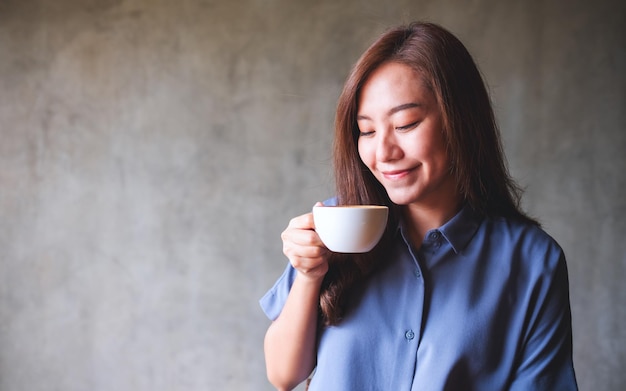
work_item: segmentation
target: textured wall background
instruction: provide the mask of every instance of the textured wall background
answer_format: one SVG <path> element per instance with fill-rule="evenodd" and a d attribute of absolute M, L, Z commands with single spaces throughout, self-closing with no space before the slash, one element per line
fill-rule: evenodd
<path fill-rule="evenodd" d="M 267 390 L 261 343 L 268 324 L 257 303 L 285 266 L 279 235 L 290 219 L 331 194 L 330 151 L 334 106 L 348 69 L 372 39 L 388 26 L 421 18 L 441 23 L 460 36 L 475 56 L 491 88 L 513 174 L 528 188 L 525 205 L 563 246 L 569 258 L 576 367 L 581 389 L 617 390 L 626 383 L 626 287 L 626 75 L 626 6 L 621 1 L 384 1 L 311 1 L 1 0 L 0 11 L 0 391 L 261 390 Z"/>

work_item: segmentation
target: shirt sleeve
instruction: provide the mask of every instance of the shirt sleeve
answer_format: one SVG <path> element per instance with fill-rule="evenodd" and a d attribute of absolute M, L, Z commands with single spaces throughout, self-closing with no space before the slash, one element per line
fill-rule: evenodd
<path fill-rule="evenodd" d="M 572 360 L 572 339 L 571 316 L 567 270 L 565 256 L 560 248 L 553 248 L 548 251 L 547 257 L 557 261 L 551 267 L 546 269 L 534 287 L 532 294 L 536 298 L 528 316 L 528 330 L 523 343 L 522 352 L 517 370 L 510 389 L 515 390 L 557 391 L 562 390 L 578 390 Z M 545 252 L 542 257 L 547 258 Z"/>
<path fill-rule="evenodd" d="M 289 263 L 283 273 L 270 290 L 261 298 L 259 302 L 262 309 L 268 318 L 273 321 L 279 316 L 285 304 L 296 275 L 296 270 Z"/>
<path fill-rule="evenodd" d="M 286 302 L 287 298 L 296 276 L 296 270 L 288 263 L 283 273 L 270 290 L 261 298 L 259 302 L 262 309 L 268 318 L 273 321 L 279 316 Z M 323 204 L 327 206 L 337 206 L 337 200 L 335 196 L 324 201 Z"/>

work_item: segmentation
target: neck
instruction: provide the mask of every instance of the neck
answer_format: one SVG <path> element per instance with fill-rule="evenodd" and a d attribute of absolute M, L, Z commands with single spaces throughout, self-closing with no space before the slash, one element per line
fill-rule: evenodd
<path fill-rule="evenodd" d="M 435 206 L 431 206 L 416 204 L 405 205 L 402 212 L 404 223 L 408 230 L 408 234 L 413 245 L 419 248 L 427 232 L 433 229 L 439 228 L 456 215 L 461 208 L 462 204 L 460 200 L 456 199 L 445 206 L 440 204 Z"/>

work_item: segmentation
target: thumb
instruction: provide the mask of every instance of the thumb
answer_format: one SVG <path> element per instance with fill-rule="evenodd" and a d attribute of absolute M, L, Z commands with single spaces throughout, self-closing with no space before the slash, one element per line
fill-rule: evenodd
<path fill-rule="evenodd" d="M 315 207 L 321 206 L 325 206 L 324 205 L 323 203 L 318 201 L 318 202 L 315 203 L 312 209 Z"/>

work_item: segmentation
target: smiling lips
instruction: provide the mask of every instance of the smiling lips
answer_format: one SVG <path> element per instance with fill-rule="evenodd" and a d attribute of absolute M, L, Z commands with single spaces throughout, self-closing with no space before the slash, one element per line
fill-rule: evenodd
<path fill-rule="evenodd" d="M 385 179 L 391 180 L 393 181 L 402 179 L 415 169 L 416 168 L 410 168 L 408 169 L 401 170 L 385 171 L 381 171 L 381 173 Z"/>

